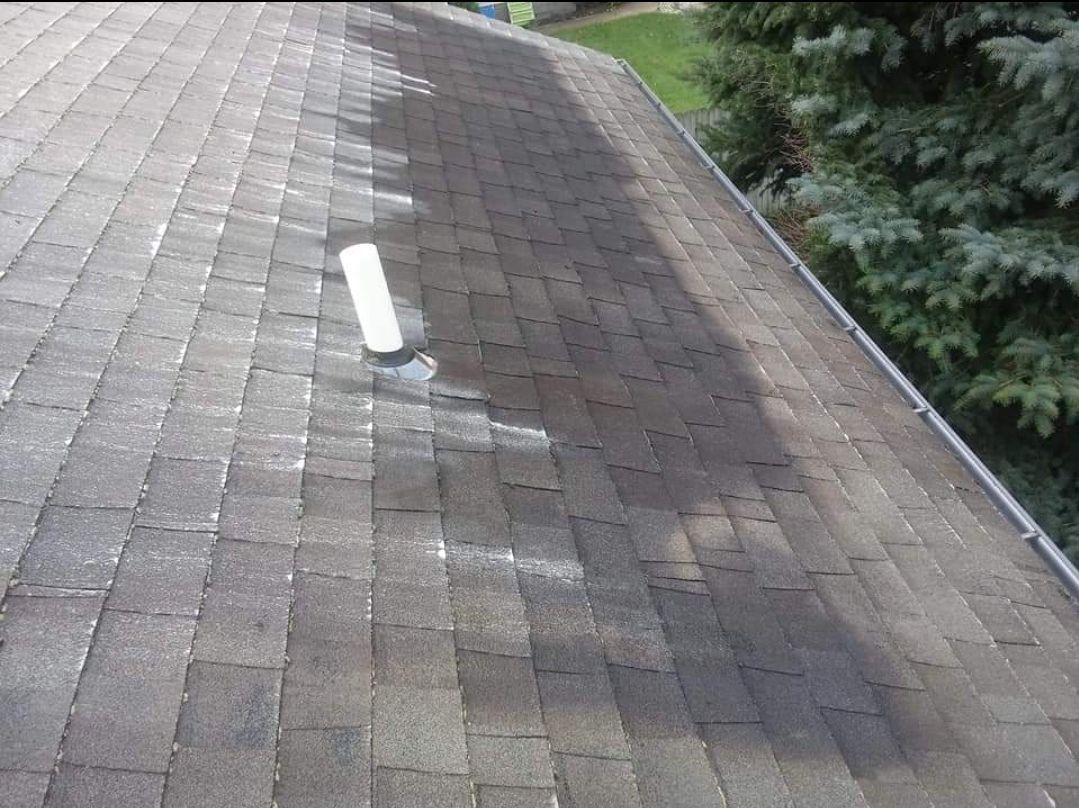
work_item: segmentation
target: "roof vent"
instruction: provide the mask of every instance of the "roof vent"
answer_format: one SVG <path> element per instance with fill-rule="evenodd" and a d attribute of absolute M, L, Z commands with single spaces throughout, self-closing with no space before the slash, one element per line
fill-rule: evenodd
<path fill-rule="evenodd" d="M 437 372 L 437 361 L 411 346 L 405 346 L 378 252 L 375 244 L 356 244 L 343 249 L 339 255 L 357 316 L 365 339 L 364 358 L 373 372 L 410 380 L 428 380 Z"/>

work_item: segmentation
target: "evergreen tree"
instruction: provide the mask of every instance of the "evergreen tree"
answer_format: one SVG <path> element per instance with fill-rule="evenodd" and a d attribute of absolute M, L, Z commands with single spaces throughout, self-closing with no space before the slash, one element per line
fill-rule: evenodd
<path fill-rule="evenodd" d="M 705 144 L 739 184 L 776 193 L 807 225 L 798 248 L 812 267 L 948 417 L 1074 558 L 1079 552 L 1079 216 L 1079 3 L 712 3 L 699 19 L 714 48 L 698 72 L 726 120 L 707 134 Z"/>

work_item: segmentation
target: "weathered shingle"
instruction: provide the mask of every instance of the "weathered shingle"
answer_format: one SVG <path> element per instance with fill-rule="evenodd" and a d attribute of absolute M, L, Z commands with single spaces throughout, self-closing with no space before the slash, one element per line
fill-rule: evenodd
<path fill-rule="evenodd" d="M 901 806 L 1062 805 L 1079 793 L 1079 623 L 1069 602 L 968 477 L 789 270 L 611 58 L 444 4 L 40 4 L 0 7 L 0 260 L 0 799 L 22 806 L 473 806 L 481 808 L 851 805 Z M 336 252 L 349 243 L 377 243 L 407 341 L 426 346 L 441 370 L 429 384 L 371 377 Z"/>

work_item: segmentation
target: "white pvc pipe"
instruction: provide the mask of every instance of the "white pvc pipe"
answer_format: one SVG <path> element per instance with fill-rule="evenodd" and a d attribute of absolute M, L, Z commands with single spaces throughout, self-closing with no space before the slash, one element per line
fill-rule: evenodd
<path fill-rule="evenodd" d="M 378 353 L 391 353 L 403 349 L 403 339 L 376 246 L 372 244 L 356 244 L 343 249 L 339 255 L 352 299 L 368 350 Z"/>

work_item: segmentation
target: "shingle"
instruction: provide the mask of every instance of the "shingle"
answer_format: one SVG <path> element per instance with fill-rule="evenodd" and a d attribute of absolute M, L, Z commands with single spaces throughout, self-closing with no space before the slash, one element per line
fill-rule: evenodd
<path fill-rule="evenodd" d="M 655 472 L 659 470 L 646 435 L 638 421 L 633 410 L 599 403 L 590 403 L 587 409 L 598 431 L 606 461 L 609 465 L 626 467 L 642 471 Z"/>
<path fill-rule="evenodd" d="M 920 784 L 883 782 L 862 780 L 859 784 L 868 805 L 878 808 L 932 808 L 928 796 Z"/>
<path fill-rule="evenodd" d="M 568 346 L 580 347 L 597 350 L 605 350 L 607 346 L 600 328 L 594 324 L 578 322 L 561 316 L 559 326 L 560 340 L 564 340 L 564 344 Z"/>
<path fill-rule="evenodd" d="M 281 723 L 286 728 L 318 728 L 340 726 L 357 726 L 368 723 L 370 719 L 371 628 L 365 611 L 369 588 L 365 582 L 302 573 L 297 579 L 288 640 L 288 663 L 285 671 L 282 696 Z"/>
<path fill-rule="evenodd" d="M 299 501 L 287 498 L 237 495 L 225 497 L 222 514 L 220 535 L 225 538 L 247 541 L 262 541 L 290 545 L 295 543 L 299 527 Z"/>
<path fill-rule="evenodd" d="M 709 567 L 703 571 L 722 626 L 739 662 L 744 666 L 791 673 L 801 673 L 802 667 L 758 586 L 753 573 Z"/>
<path fill-rule="evenodd" d="M 649 437 L 671 499 L 678 511 L 683 514 L 725 514 L 726 510 L 720 502 L 715 487 L 702 466 L 691 442 L 685 439 L 650 433 Z"/>
<path fill-rule="evenodd" d="M 568 672 L 576 674 L 601 671 L 604 664 L 603 651 L 583 580 L 568 579 L 557 574 L 565 570 L 564 565 L 534 564 L 538 569 L 553 574 L 519 575 L 519 584 L 528 622 L 532 658 L 536 671 Z M 546 717 L 552 736 L 557 735 L 549 723 L 551 719 Z M 522 553 L 517 550 L 518 560 Z"/>
<path fill-rule="evenodd" d="M 375 556 L 378 573 L 373 583 L 373 612 L 375 621 L 413 626 L 421 628 L 452 628 L 448 583 L 444 562 L 440 555 L 445 544 L 438 515 L 395 511 L 381 511 L 377 514 Z"/>
<path fill-rule="evenodd" d="M 522 485 L 511 485 L 503 489 L 503 497 L 510 520 L 515 526 L 524 525 L 531 525 L 550 530 L 562 530 L 570 527 L 562 499 L 562 495 L 557 491 L 529 488 Z"/>
<path fill-rule="evenodd" d="M 569 361 L 569 354 L 563 332 L 557 324 L 522 318 L 518 322 L 524 342 L 526 352 L 529 357 L 541 358 L 564 361 Z M 580 344 L 575 340 L 570 339 L 568 344 Z"/>
<path fill-rule="evenodd" d="M 276 746 L 277 716 L 280 697 L 280 676 L 274 671 L 198 662 L 193 662 L 186 685 L 187 695 L 176 730 L 176 742 L 181 748 L 208 751 L 270 751 Z"/>
<path fill-rule="evenodd" d="M 442 508 L 445 537 L 449 541 L 505 546 L 509 544 L 509 522 L 499 495 L 498 475 L 494 454 L 438 450 L 437 457 L 443 501 Z"/>
<path fill-rule="evenodd" d="M 435 804 L 453 808 L 472 808 L 472 800 L 467 777 L 379 767 L 375 772 L 374 807 L 379 808 L 420 808 Z"/>
<path fill-rule="evenodd" d="M 683 514 L 681 518 L 682 525 L 696 553 L 699 563 L 706 563 L 710 551 L 740 551 L 744 549 L 738 539 L 729 519 L 723 516 L 713 515 Z"/>
<path fill-rule="evenodd" d="M 8 139 L 0 163 L 16 173 L 5 191 L 9 258 L 23 250 L 2 283 L 1 385 L 13 398 L 0 412 L 1 588 L 15 569 L 44 503 L 50 502 L 9 597 L 0 657 L 0 790 L 10 803 L 41 806 L 64 728 L 71 723 L 48 804 L 157 804 L 176 806 L 336 805 L 623 806 L 840 804 L 986 806 L 1074 799 L 1075 650 L 1067 610 L 970 480 L 906 409 L 709 178 L 609 58 L 543 39 L 548 57 L 500 42 L 477 17 L 398 5 L 385 14 L 365 8 L 121 8 L 67 57 L 59 39 L 93 26 L 107 10 L 79 7 L 33 47 L 62 59 L 3 125 L 15 137 L 49 137 L 38 151 Z M 441 371 L 428 385 L 370 377 L 339 266 L 326 255 L 351 241 L 377 241 L 408 342 L 429 343 Z M 146 672 L 161 646 L 200 618 L 178 749 L 168 756 L 182 682 Z M 120 533 L 53 532 L 53 513 L 126 513 Z M 96 88 L 75 99 L 87 54 L 102 68 Z M 257 679 L 266 687 L 250 699 L 236 682 Z M 343 35 L 377 47 L 340 52 Z M 10 26 L 52 21 L 31 9 Z M 59 310 L 51 335 L 18 375 Z"/>
<path fill-rule="evenodd" d="M 597 315 L 600 330 L 609 333 L 637 336 L 639 332 L 631 316 L 629 308 L 617 301 L 593 300 L 593 307 Z"/>
<path fill-rule="evenodd" d="M 696 595 L 653 588 L 653 594 L 675 662 L 691 718 L 697 723 L 711 723 L 744 722 L 757 720 L 757 711 L 742 681 L 734 652 L 725 641 L 712 601 L 707 594 Z"/>
<path fill-rule="evenodd" d="M 793 798 L 806 804 L 861 805 L 861 794 L 825 723 L 816 709 L 801 679 L 783 674 L 752 670 L 747 670 L 746 680 L 760 711 L 764 727 Z"/>
<path fill-rule="evenodd" d="M 742 546 L 752 559 L 762 587 L 780 589 L 807 589 L 811 586 L 803 568 L 792 550 L 785 534 L 778 523 L 751 519 L 733 518 L 731 522 Z"/>
<path fill-rule="evenodd" d="M 6 586 L 6 576 L 12 575 L 35 530 L 39 512 L 36 507 L 14 502 L 0 502 L 0 582 Z"/>
<path fill-rule="evenodd" d="M 530 653 L 527 621 L 517 582 L 511 551 L 497 547 L 453 542 L 446 545 L 447 567 L 449 574 L 456 640 L 459 648 L 490 653 L 527 657 Z"/>
<path fill-rule="evenodd" d="M 837 472 L 844 489 L 856 506 L 868 519 L 881 543 L 908 544 L 916 544 L 920 543 L 894 502 L 890 500 L 878 481 L 870 474 L 848 469 L 838 468 Z"/>
<path fill-rule="evenodd" d="M 629 750 L 622 728 L 614 695 L 605 673 L 591 674 L 541 672 L 537 676 L 543 705 L 543 715 L 550 737 L 552 751 L 602 758 L 629 758 Z"/>
<path fill-rule="evenodd" d="M 536 376 L 536 386 L 540 399 L 540 407 L 547 433 L 551 441 L 577 446 L 598 448 L 600 443 L 579 383 L 576 379 L 567 379 L 548 376 Z"/>
<path fill-rule="evenodd" d="M 613 367 L 610 355 L 603 351 L 574 347 L 570 351 L 581 380 L 583 394 L 588 401 L 608 404 L 613 406 L 632 407 L 633 401 L 623 381 Z"/>
<path fill-rule="evenodd" d="M 301 520 L 300 543 L 296 550 L 295 565 L 297 570 L 335 577 L 366 578 L 370 576 L 372 545 L 372 526 L 369 522 L 343 521 L 322 517 L 306 517 Z"/>
<path fill-rule="evenodd" d="M 420 511 L 437 511 L 439 506 L 438 486 L 431 436 L 427 433 L 398 429 L 380 429 L 375 433 L 381 447 L 375 468 L 376 472 L 374 486 L 374 506 L 378 508 Z"/>
<path fill-rule="evenodd" d="M 528 355 L 525 349 L 517 346 L 498 345 L 494 343 L 482 342 L 481 347 L 484 368 L 492 372 L 513 376 L 531 376 L 532 370 Z"/>
<path fill-rule="evenodd" d="M 510 300 L 504 297 L 469 293 L 468 298 L 471 315 L 465 318 L 465 322 L 471 321 L 479 338 L 485 342 L 520 347 L 525 346 Z"/>
<path fill-rule="evenodd" d="M 4 409 L 4 424 L 0 431 L 0 483 L 7 499 L 39 505 L 43 502 L 59 470 L 68 446 L 78 427 L 82 414 L 78 412 L 11 402 Z"/>
<path fill-rule="evenodd" d="M 987 643 L 992 639 L 963 598 L 950 585 L 930 554 L 922 547 L 904 547 L 889 545 L 889 554 L 917 597 L 920 605 L 945 638 L 978 643 Z"/>
<path fill-rule="evenodd" d="M 655 503 L 635 503 L 629 497 L 637 492 L 623 493 L 629 533 L 636 549 L 637 559 L 643 563 L 696 566 L 696 559 L 688 539 L 682 528 L 677 515 L 668 501 L 664 498 Z M 621 491 L 625 490 L 622 480 L 626 477 L 626 472 L 619 470 L 614 475 Z M 637 479 L 648 479 L 648 475 L 638 474 Z"/>
<path fill-rule="evenodd" d="M 954 731 L 973 768 L 981 779 L 998 779 L 1008 782 L 1032 782 L 1051 783 L 1073 787 L 1079 786 L 1079 764 L 1053 727 L 1045 725 L 1000 724 L 990 730 L 969 726 L 957 726 Z"/>
<path fill-rule="evenodd" d="M 629 738 L 642 804 L 648 806 L 722 806 L 724 801 L 701 744 L 687 714 L 677 676 L 667 673 L 611 667 L 611 677 L 626 731 Z"/>
<path fill-rule="evenodd" d="M 838 547 L 850 558 L 883 559 L 886 555 L 867 520 L 858 512 L 846 497 L 837 482 L 803 478 L 801 483 L 822 521 Z"/>
<path fill-rule="evenodd" d="M 163 807 L 176 808 L 251 808 L 268 803 L 272 798 L 275 755 L 271 750 L 224 750 L 182 747 L 176 751 L 164 792 Z"/>
<path fill-rule="evenodd" d="M 1055 803 L 1054 808 L 1057 806 L 1066 806 L 1070 804 L 1074 805 L 1079 798 L 1079 789 L 1068 788 L 1055 786 L 1049 786 L 1045 791 Z"/>
<path fill-rule="evenodd" d="M 986 783 L 982 785 L 991 803 L 999 808 L 1050 808 L 1055 805 L 1068 805 L 1066 801 L 1057 800 L 1051 803 L 1049 796 L 1044 788 L 1038 785 L 1030 784 Z"/>
<path fill-rule="evenodd" d="M 265 370 L 298 375 L 312 375 L 314 367 L 317 321 L 313 318 L 265 311 L 260 321 L 258 337 L 252 362 L 254 367 Z M 247 362 L 243 355 L 242 343 L 236 342 L 230 349 L 230 361 Z M 198 336 L 192 338 L 192 346 Z M 215 360 L 209 360 L 206 368 Z"/>
<path fill-rule="evenodd" d="M 224 488 L 226 467 L 224 462 L 176 460 L 158 457 L 151 463 L 147 484 L 147 491 L 137 520 L 142 525 L 184 530 L 206 530 L 216 528 Z"/>
<path fill-rule="evenodd" d="M 3 631 L 4 643 L 0 651 L 0 768 L 47 772 L 52 769 L 81 671 L 101 607 L 101 596 L 56 598 L 7 596 Z"/>
<path fill-rule="evenodd" d="M 857 627 L 845 636 L 846 649 L 858 666 L 864 680 L 869 683 L 917 689 L 919 685 L 918 678 L 907 659 L 889 634 L 873 630 L 863 631 Z"/>
<path fill-rule="evenodd" d="M 434 422 L 434 445 L 436 449 L 445 449 L 478 452 L 493 451 L 494 447 L 491 437 L 486 408 L 479 402 L 463 399 L 438 396 L 431 399 Z"/>
<path fill-rule="evenodd" d="M 689 434 L 663 384 L 635 378 L 624 378 L 624 381 L 632 396 L 636 412 L 644 428 L 650 432 L 686 438 Z"/>
<path fill-rule="evenodd" d="M 765 495 L 770 507 L 805 571 L 834 574 L 848 574 L 852 571 L 850 565 L 822 522 L 809 498 L 803 494 L 785 491 L 769 490 Z"/>
<path fill-rule="evenodd" d="M 724 428 L 696 425 L 690 429 L 695 441 L 707 445 L 702 447 L 701 452 L 707 466 L 710 453 L 719 462 L 736 462 L 740 459 L 766 466 L 785 466 L 788 462 L 786 455 L 781 451 L 776 440 L 762 422 L 759 410 L 750 403 L 716 398 L 717 406 L 726 424 Z"/>
<path fill-rule="evenodd" d="M 458 669 L 464 700 L 467 732 L 491 736 L 517 736 L 542 735 L 545 731 L 534 672 L 530 660 L 491 654 L 460 651 L 458 658 Z"/>
<path fill-rule="evenodd" d="M 1071 668 L 1062 669 L 1054 666 L 1047 657 L 1044 649 L 1023 645 L 1005 645 L 1000 647 L 1015 675 L 1049 718 L 1059 720 L 1069 720 L 1079 718 L 1079 694 L 1066 683 L 1071 681 Z"/>
<path fill-rule="evenodd" d="M 797 650 L 804 667 L 808 686 L 815 701 L 820 707 L 859 713 L 878 714 L 880 709 L 871 689 L 862 678 L 850 656 L 842 650 L 824 650 L 802 647 Z"/>
<path fill-rule="evenodd" d="M 72 717 L 63 744 L 64 761 L 75 764 L 166 773 L 172 749 L 172 741 L 180 708 L 188 659 L 195 627 L 193 617 L 148 616 L 109 611 L 104 615 L 80 684 Z"/>
<path fill-rule="evenodd" d="M 964 599 L 995 641 L 1016 644 L 1036 644 L 1037 641 L 1030 629 L 1005 598 L 970 594 L 965 594 Z"/>
<path fill-rule="evenodd" d="M 374 712 L 386 719 L 375 723 L 373 731 L 373 762 L 378 767 L 404 768 L 437 773 L 467 773 L 462 704 L 457 682 L 452 639 L 447 632 L 435 632 L 380 626 L 377 630 L 375 644 Z M 421 658 L 412 653 L 419 641 L 428 652 Z"/>
<path fill-rule="evenodd" d="M 1020 682 L 1005 656 L 997 647 L 954 641 L 951 646 L 959 663 L 969 672 L 972 684 L 981 700 L 989 709 L 998 721 L 1020 723 L 1045 723 L 1046 715 Z M 1064 689 L 1062 694 L 1067 694 L 1070 689 Z"/>
<path fill-rule="evenodd" d="M 725 422 L 693 370 L 662 363 L 660 369 L 672 401 L 684 423 L 720 426 Z"/>
<path fill-rule="evenodd" d="M 42 772 L 38 773 L 4 770 L 0 770 L 0 793 L 4 793 L 8 808 L 42 808 L 48 786 L 51 778 L 49 773 Z"/>
<path fill-rule="evenodd" d="M 379 378 L 374 381 L 375 395 L 373 399 L 373 422 L 376 428 L 395 428 L 431 432 L 433 428 L 430 404 L 425 386 L 394 378 Z"/>
<path fill-rule="evenodd" d="M 80 806 L 111 805 L 124 805 L 133 808 L 155 808 L 159 805 L 164 783 L 164 775 L 130 771 L 120 771 L 104 768 L 95 768 L 65 764 L 61 765 L 45 805 L 51 808 L 76 808 Z"/>
<path fill-rule="evenodd" d="M 916 783 L 913 773 L 903 760 L 901 751 L 890 731 L 887 721 L 884 717 L 836 710 L 823 710 L 824 716 L 851 772 L 856 778 L 892 782 Z"/>
<path fill-rule="evenodd" d="M 595 806 L 599 808 L 639 808 L 642 804 L 636 785 L 633 767 L 631 762 L 570 755 L 556 755 L 557 768 L 560 774 L 559 782 L 565 786 L 567 800 L 560 797 L 559 804 L 567 804 L 575 806 Z"/>
<path fill-rule="evenodd" d="M 925 684 L 926 689 L 933 701 L 933 705 L 951 726 L 964 725 L 986 728 L 992 727 L 996 723 L 995 719 L 979 698 L 966 671 L 949 668 L 941 668 L 925 665 L 914 665 L 919 680 Z"/>
<path fill-rule="evenodd" d="M 548 808 L 556 798 L 554 788 L 536 788 L 516 787 L 481 785 L 477 791 L 478 796 L 477 807 L 482 808 Z"/>
<path fill-rule="evenodd" d="M 539 410 L 540 406 L 535 384 L 532 378 L 509 376 L 502 374 L 489 372 L 485 374 L 486 387 L 490 395 L 490 406 L 502 409 Z"/>
<path fill-rule="evenodd" d="M 274 801 L 283 808 L 341 808 L 369 802 L 371 790 L 369 731 L 363 728 L 334 728 L 321 730 L 288 730 L 282 733 L 279 754 L 279 780 Z"/>
<path fill-rule="evenodd" d="M 475 331 L 471 325 L 471 319 L 468 306 L 468 297 L 439 290 L 428 288 L 424 294 L 424 309 L 430 323 L 430 330 L 429 334 L 432 339 L 475 345 L 478 341 Z"/>
<path fill-rule="evenodd" d="M 212 662 L 279 668 L 283 666 L 290 605 L 291 548 L 275 544 L 218 540 L 213 549 L 210 581 L 200 613 L 194 658 Z"/>
<path fill-rule="evenodd" d="M 634 378 L 644 381 L 661 382 L 662 378 L 654 361 L 648 353 L 645 345 L 642 339 L 636 337 L 623 335 L 607 334 L 606 339 L 611 355 L 612 365 L 623 378 Z"/>
<path fill-rule="evenodd" d="M 4 212 L 34 218 L 44 217 L 63 190 L 65 185 L 64 177 L 40 173 L 30 170 L 24 170 L 16 173 L 0 195 L 0 209 Z"/>
<path fill-rule="evenodd" d="M 573 527 L 582 561 L 596 625 L 609 663 L 655 670 L 672 671 L 674 667 L 661 622 L 653 604 L 643 575 L 637 567 L 625 529 L 619 526 L 584 520 L 573 520 Z"/>
<path fill-rule="evenodd" d="M 113 509 L 51 507 L 46 509 L 37 532 L 30 544 L 20 568 L 20 576 L 25 582 L 61 587 L 105 588 L 112 580 L 129 529 L 130 517 L 129 512 Z"/>
<path fill-rule="evenodd" d="M 791 803 L 791 798 L 764 731 L 759 724 L 711 724 L 702 728 L 702 737 L 712 762 L 718 774 L 728 804 L 745 806 L 749 808 L 787 808 Z"/>
<path fill-rule="evenodd" d="M 499 477 L 502 483 L 547 489 L 558 489 L 560 484 L 540 413 L 519 410 L 491 408 L 490 413 L 491 432 L 494 440 Z"/>
<path fill-rule="evenodd" d="M 527 788 L 554 787 L 549 748 L 545 738 L 518 738 L 496 737 L 472 734 L 467 738 L 472 781 L 482 785 L 511 786 Z"/>
<path fill-rule="evenodd" d="M 357 626 L 353 641 L 336 641 L 298 636 L 289 639 L 288 650 L 289 658 L 284 677 L 282 696 L 281 723 L 285 729 L 334 727 L 365 724 L 370 721 L 370 655 L 369 626 Z"/>
<path fill-rule="evenodd" d="M 620 524 L 624 523 L 625 517 L 616 492 L 598 450 L 557 445 L 552 447 L 557 461 L 568 513 L 573 516 Z"/>
<path fill-rule="evenodd" d="M 515 313 L 519 318 L 541 322 L 556 323 L 557 318 L 543 282 L 536 278 L 513 274 L 507 278 L 510 288 Z"/>
<path fill-rule="evenodd" d="M 917 752 L 907 754 L 910 763 L 933 805 L 941 804 L 959 806 L 963 808 L 987 808 L 989 803 L 975 773 L 966 758 L 960 754 L 939 752 Z"/>
<path fill-rule="evenodd" d="M 461 258 L 455 255 L 422 249 L 419 251 L 420 265 L 420 277 L 422 285 L 460 294 L 465 294 L 468 290 L 461 268 Z M 420 198 L 422 189 L 416 189 L 415 197 Z M 437 192 L 425 191 L 423 196 L 434 195 Z M 437 213 L 433 211 L 429 214 L 433 217 Z"/>

